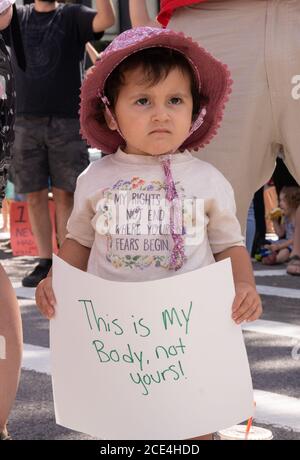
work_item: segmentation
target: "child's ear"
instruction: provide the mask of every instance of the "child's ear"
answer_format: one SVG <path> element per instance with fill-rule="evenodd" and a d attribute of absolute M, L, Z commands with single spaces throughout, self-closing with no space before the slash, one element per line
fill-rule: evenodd
<path fill-rule="evenodd" d="M 114 131 L 118 130 L 118 126 L 116 121 L 112 114 L 109 110 L 105 109 L 104 114 L 105 119 L 106 123 L 110 130 Z"/>

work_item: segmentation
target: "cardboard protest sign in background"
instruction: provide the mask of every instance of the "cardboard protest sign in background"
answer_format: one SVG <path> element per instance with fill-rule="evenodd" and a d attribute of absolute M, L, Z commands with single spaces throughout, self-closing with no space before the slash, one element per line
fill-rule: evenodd
<path fill-rule="evenodd" d="M 56 418 L 58 424 L 104 439 L 186 439 L 213 432 L 241 422 L 253 415 L 253 392 L 249 366 L 241 330 L 230 318 L 234 292 L 230 259 L 195 271 L 155 281 L 133 283 L 115 282 L 104 280 L 75 269 L 54 256 L 54 288 L 57 301 L 56 316 L 50 325 L 51 361 Z"/>
<path fill-rule="evenodd" d="M 12 251 L 14 256 L 21 256 L 25 255 L 34 256 L 38 256 L 38 251 L 32 230 L 29 218 L 27 202 L 12 201 L 10 207 L 10 234 Z M 58 252 L 56 237 L 55 210 L 54 202 L 49 200 L 49 207 L 52 226 L 53 230 L 52 237 L 53 250 L 55 254 Z"/>

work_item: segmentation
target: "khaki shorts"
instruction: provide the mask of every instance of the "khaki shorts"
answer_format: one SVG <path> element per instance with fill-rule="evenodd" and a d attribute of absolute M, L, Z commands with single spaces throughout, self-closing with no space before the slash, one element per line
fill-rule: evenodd
<path fill-rule="evenodd" d="M 300 74 L 300 0 L 212 0 L 210 1 L 179 9 L 175 12 L 169 26 L 173 30 L 182 31 L 196 40 L 217 58 L 229 66 L 234 81 L 233 92 L 227 105 L 223 121 L 217 135 L 209 145 L 194 155 L 215 165 L 231 183 L 234 189 L 237 203 L 237 212 L 243 231 L 245 227 L 247 212 L 254 193 L 270 179 L 274 169 L 279 146 L 283 145 L 285 165 L 300 184 L 300 99 L 294 98 L 296 83 L 291 80 Z"/>

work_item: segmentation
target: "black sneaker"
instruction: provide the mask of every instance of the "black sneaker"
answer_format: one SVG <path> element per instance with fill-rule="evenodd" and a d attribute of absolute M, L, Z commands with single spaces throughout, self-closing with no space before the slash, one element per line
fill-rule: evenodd
<path fill-rule="evenodd" d="M 50 269 L 52 265 L 52 259 L 40 259 L 40 262 L 30 274 L 23 278 L 22 283 L 23 287 L 36 287 L 42 279 L 43 280 L 47 276 Z"/>

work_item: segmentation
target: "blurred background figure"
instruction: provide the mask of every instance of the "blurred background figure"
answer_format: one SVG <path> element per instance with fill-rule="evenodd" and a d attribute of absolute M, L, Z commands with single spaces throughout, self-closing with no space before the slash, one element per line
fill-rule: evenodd
<path fill-rule="evenodd" d="M 299 40 L 300 2 L 292 0 L 201 0 L 160 0 L 161 9 L 156 21 L 149 14 L 147 0 L 129 0 L 133 26 L 143 25 L 166 26 L 178 32 L 186 33 L 220 60 L 228 65 L 233 81 L 233 92 L 224 114 L 224 121 L 217 135 L 212 142 L 199 152 L 195 152 L 195 156 L 216 166 L 230 182 L 233 187 L 237 204 L 237 213 L 244 235 L 250 204 L 256 191 L 260 190 L 254 199 L 256 222 L 256 231 L 262 234 L 259 244 L 264 242 L 266 232 L 264 215 L 261 211 L 257 212 L 258 204 L 263 194 L 264 186 L 274 173 L 279 148 L 281 159 L 296 181 L 300 184 L 300 157 L 299 152 L 300 136 L 299 123 L 300 115 L 299 92 L 297 85 L 299 72 L 298 59 L 300 48 Z M 300 257 L 300 231 L 296 222 L 294 251 L 298 251 L 294 256 Z M 240 25 L 236 28 L 232 27 L 232 23 Z"/>
<path fill-rule="evenodd" d="M 22 282 L 24 287 L 35 287 L 47 274 L 52 264 L 52 228 L 48 205 L 48 194 L 50 187 L 55 205 L 57 235 L 59 246 L 64 241 L 66 230 L 66 224 L 73 206 L 73 198 L 77 177 L 89 164 L 88 147 L 80 136 L 78 115 L 79 105 L 79 91 L 83 75 L 83 61 L 86 43 L 91 40 L 100 40 L 105 30 L 114 24 L 115 16 L 111 0 L 95 0 L 96 11 L 81 4 L 59 3 L 54 0 L 35 0 L 33 4 L 17 5 L 17 11 L 27 65 L 25 73 L 16 60 L 17 49 L 14 40 L 9 40 L 13 50 L 12 59 L 16 80 L 17 96 L 17 110 L 11 174 L 16 193 L 26 194 L 27 198 L 30 221 L 39 254 L 39 262 L 35 269 L 24 278 Z"/>
<path fill-rule="evenodd" d="M 19 380 L 22 351 L 22 332 L 20 312 L 15 294 L 11 284 L 2 266 L 0 264 L 0 440 L 10 440 L 11 438 L 7 430 L 7 422 L 15 397 Z M 15 92 L 13 75 L 9 55 L 6 49 L 2 36 L 0 32 L 0 208 L 4 197 L 10 160 L 10 150 L 13 139 L 14 108 L 15 106 Z M 1 0 L 0 5 L 0 30 L 7 28 L 10 23 L 12 16 L 12 6 L 15 0 Z"/>

